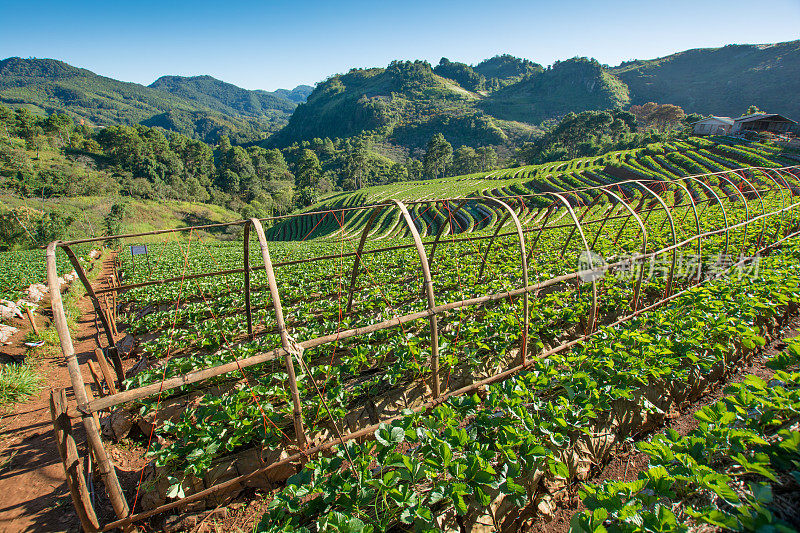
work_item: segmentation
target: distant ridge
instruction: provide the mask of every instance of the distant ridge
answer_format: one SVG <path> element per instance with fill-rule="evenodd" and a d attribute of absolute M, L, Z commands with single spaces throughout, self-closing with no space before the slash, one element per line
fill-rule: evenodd
<path fill-rule="evenodd" d="M 15 107 L 24 106 L 38 113 L 64 112 L 94 125 L 142 123 L 156 125 L 211 142 L 226 134 L 241 142 L 260 139 L 284 125 L 297 103 L 282 95 L 259 91 L 249 91 L 207 76 L 187 78 L 172 76 L 162 77 L 149 87 L 135 83 L 121 81 L 99 75 L 54 59 L 26 59 L 13 57 L 0 61 L 0 103 Z"/>
<path fill-rule="evenodd" d="M 796 120 L 800 119 L 800 100 L 796 96 L 800 91 L 800 40 L 774 44 L 750 44 L 694 49 L 650 60 L 639 60 L 625 63 L 609 70 L 629 86 L 633 105 L 652 101 L 679 105 L 689 112 L 737 117 L 745 112 L 749 105 L 754 105 L 768 112 L 780 113 Z"/>
<path fill-rule="evenodd" d="M 441 132 L 452 145 L 514 147 L 539 135 L 549 124 L 570 112 L 623 107 L 650 102 L 677 104 L 690 113 L 739 117 L 750 105 L 799 120 L 800 112 L 800 62 L 800 40 L 782 43 L 693 49 L 655 59 L 626 62 L 616 67 L 603 66 L 591 58 L 570 58 L 545 68 L 531 60 L 504 54 L 470 65 L 444 58 L 434 67 L 425 61 L 395 61 L 385 68 L 353 69 L 345 74 L 336 74 L 317 84 L 273 91 L 244 89 L 210 76 L 162 76 L 149 86 L 115 80 L 53 59 L 25 59 L 14 57 L 0 61 L 0 103 L 16 107 L 24 106 L 38 113 L 65 112 L 90 124 L 139 123 L 177 131 L 212 143 L 225 134 L 235 143 L 257 142 L 278 147 L 319 138 L 348 138 L 368 133 L 393 152 L 420 155 L 431 136 Z"/>

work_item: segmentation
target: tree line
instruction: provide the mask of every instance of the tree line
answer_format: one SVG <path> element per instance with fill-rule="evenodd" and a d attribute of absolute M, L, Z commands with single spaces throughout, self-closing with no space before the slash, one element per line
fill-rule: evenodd
<path fill-rule="evenodd" d="M 379 138 L 367 133 L 345 139 L 316 138 L 281 148 L 266 148 L 257 144 L 236 145 L 225 135 L 214 145 L 176 133 L 141 125 L 91 128 L 60 112 L 40 117 L 23 108 L 12 110 L 0 104 L 0 187 L 24 197 L 93 196 L 115 196 L 154 200 L 169 199 L 209 203 L 226 207 L 246 217 L 281 215 L 315 203 L 321 195 L 336 191 L 353 191 L 372 185 L 485 172 L 504 167 L 584 157 L 664 140 L 700 116 L 687 116 L 680 107 L 663 104 L 649 103 L 626 110 L 616 109 L 570 113 L 552 125 L 541 137 L 520 146 L 515 154 L 500 156 L 493 146 L 454 148 L 441 132 L 433 134 L 424 150 L 410 154 L 396 153 Z M 49 238 L 62 221 L 44 217 L 36 231 Z M 57 155 L 44 164 L 43 152 Z"/>

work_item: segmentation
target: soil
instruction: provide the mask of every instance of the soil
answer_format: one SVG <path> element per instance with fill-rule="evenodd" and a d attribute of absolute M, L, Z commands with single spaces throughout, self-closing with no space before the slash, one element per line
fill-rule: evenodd
<path fill-rule="evenodd" d="M 40 392 L 28 400 L 0 413 L 0 532 L 47 531 L 80 531 L 80 524 L 67 487 L 63 465 L 53 435 L 49 401 L 51 390 L 66 388 L 68 400 L 74 406 L 66 364 L 60 350 L 56 348 L 47 355 L 35 355 L 35 366 L 43 378 Z M 84 372 L 84 382 L 92 383 L 85 364 L 97 346 L 95 339 L 94 312 L 90 300 L 85 296 L 77 302 L 81 312 L 78 331 L 73 340 L 78 359 Z M 28 354 L 23 342 L 31 327 L 26 319 L 16 321 L 13 325 L 21 329 L 12 337 L 10 346 L 0 346 L 0 362 L 23 361 Z M 85 456 L 85 435 L 81 424 L 73 424 L 73 432 L 80 456 Z M 44 327 L 50 323 L 49 308 L 36 315 L 37 325 Z M 97 512 L 104 519 L 109 511 L 101 505 Z"/>

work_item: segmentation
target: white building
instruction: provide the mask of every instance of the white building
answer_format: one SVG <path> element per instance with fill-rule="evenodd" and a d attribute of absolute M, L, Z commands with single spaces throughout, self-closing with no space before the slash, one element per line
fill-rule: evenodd
<path fill-rule="evenodd" d="M 735 121 L 731 118 L 727 117 L 712 116 L 692 123 L 693 130 L 693 134 L 698 135 L 721 135 L 730 133 Z"/>

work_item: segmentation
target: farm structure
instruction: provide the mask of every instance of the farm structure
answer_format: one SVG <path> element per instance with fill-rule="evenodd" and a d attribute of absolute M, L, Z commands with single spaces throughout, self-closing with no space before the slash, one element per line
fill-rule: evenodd
<path fill-rule="evenodd" d="M 743 134 L 746 132 L 767 132 L 777 134 L 800 133 L 797 122 L 781 115 L 775 114 L 758 113 L 741 117 L 734 119 L 730 134 Z"/>
<path fill-rule="evenodd" d="M 58 290 L 53 291 L 53 312 L 77 407 L 68 409 L 62 390 L 53 394 L 54 423 L 74 503 L 86 531 L 129 529 L 137 522 L 184 507 L 213 508 L 248 488 L 279 484 L 317 454 L 380 436 L 385 425 L 410 413 L 428 413 L 450 402 L 461 401 L 626 322 L 667 303 L 734 268 L 745 268 L 798 235 L 798 167 L 751 167 L 663 180 L 630 180 L 564 191 L 513 196 L 394 201 L 322 212 L 342 226 L 347 216 L 366 219 L 358 239 L 344 239 L 344 232 L 310 242 L 267 242 L 263 225 L 281 223 L 286 217 L 51 243 L 47 250 L 48 283 L 57 282 L 56 249 L 64 249 L 92 299 L 106 344 L 89 364 L 96 394 L 83 381 Z M 132 243 L 156 236 L 182 238 L 149 246 L 154 268 L 131 271 L 123 258 L 105 288 L 92 287 L 70 247 L 105 241 Z M 100 418 L 130 419 L 143 430 L 150 464 L 140 471 L 135 487 L 123 486 L 107 450 L 120 435 L 101 433 Z M 88 453 L 118 519 L 102 524 L 97 519 L 83 465 L 69 427 L 76 418 L 86 429 Z M 128 371 L 117 337 L 122 324 L 139 341 L 143 363 Z M 242 242 L 212 245 L 203 233 L 222 228 L 241 227 Z M 403 226 L 390 241 L 371 239 L 378 226 L 398 213 Z"/>
<path fill-rule="evenodd" d="M 692 123 L 692 130 L 695 135 L 724 135 L 730 133 L 734 122 L 732 118 L 712 116 Z"/>

